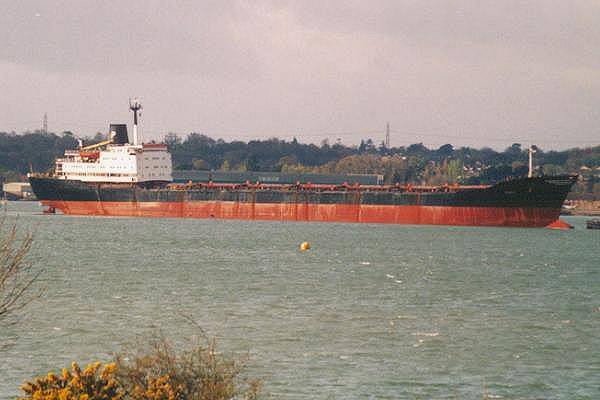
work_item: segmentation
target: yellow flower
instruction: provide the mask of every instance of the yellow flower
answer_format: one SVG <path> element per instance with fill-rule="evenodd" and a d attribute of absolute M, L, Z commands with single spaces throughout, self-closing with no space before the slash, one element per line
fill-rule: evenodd
<path fill-rule="evenodd" d="M 109 364 L 105 365 L 100 376 L 103 380 L 107 380 L 114 373 L 116 369 L 116 364 L 114 363 Z"/>
<path fill-rule="evenodd" d="M 32 394 L 37 388 L 37 386 L 30 382 L 26 382 L 21 386 L 21 390 L 28 394 Z"/>
<path fill-rule="evenodd" d="M 64 388 L 59 392 L 58 399 L 61 400 L 69 400 L 70 395 L 70 391 L 68 388 Z"/>
<path fill-rule="evenodd" d="M 80 376 L 76 375 L 71 379 L 71 386 L 77 388 L 81 385 Z"/>
<path fill-rule="evenodd" d="M 49 372 L 46 379 L 48 383 L 53 383 L 57 381 L 58 380 L 56 375 L 52 372 Z"/>
<path fill-rule="evenodd" d="M 81 374 L 81 370 L 79 366 L 76 362 L 73 362 L 72 365 L 72 369 L 76 376 Z"/>

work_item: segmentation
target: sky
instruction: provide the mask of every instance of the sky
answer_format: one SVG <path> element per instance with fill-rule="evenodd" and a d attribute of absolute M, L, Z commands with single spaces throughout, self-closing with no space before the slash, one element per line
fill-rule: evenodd
<path fill-rule="evenodd" d="M 229 141 L 276 137 L 318 143 L 325 139 L 351 145 L 369 137 L 379 144 L 384 139 L 386 123 L 390 124 L 392 146 L 422 142 L 432 148 L 446 143 L 502 149 L 515 142 L 551 149 L 600 145 L 600 1 L 374 0 L 224 1 L 98 1 L 0 0 L 0 131 L 22 131 L 40 129 L 46 112 L 50 132 L 72 131 L 79 136 L 93 136 L 97 131 L 107 132 L 109 122 L 132 122 L 128 98 L 139 97 L 143 105 L 141 127 L 145 140 L 160 140 L 168 131 L 184 135 L 193 131 Z"/>

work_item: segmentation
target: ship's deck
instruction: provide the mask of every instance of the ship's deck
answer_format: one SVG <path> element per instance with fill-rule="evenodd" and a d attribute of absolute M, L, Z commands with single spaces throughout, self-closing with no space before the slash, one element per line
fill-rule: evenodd
<path fill-rule="evenodd" d="M 334 192 L 346 192 L 350 191 L 367 192 L 398 192 L 421 193 L 448 193 L 469 190 L 482 190 L 490 188 L 492 185 L 465 185 L 451 184 L 436 186 L 428 186 L 404 184 L 388 185 L 360 185 L 356 184 L 352 185 L 346 184 L 339 185 L 319 184 L 287 184 L 255 183 L 226 183 L 204 182 L 190 182 L 186 184 L 168 184 L 169 190 L 176 190 L 187 191 L 197 189 L 245 190 L 289 191 Z"/>

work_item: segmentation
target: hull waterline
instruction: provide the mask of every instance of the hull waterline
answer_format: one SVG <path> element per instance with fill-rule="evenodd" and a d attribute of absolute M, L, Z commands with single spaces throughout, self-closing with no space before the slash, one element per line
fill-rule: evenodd
<path fill-rule="evenodd" d="M 454 189 L 448 187 L 432 188 L 365 187 L 236 185 L 199 184 L 195 185 L 169 185 L 162 183 L 151 185 L 92 183 L 43 177 L 30 177 L 32 188 L 42 204 L 68 215 L 191 218 L 365 223 L 526 227 L 544 227 L 558 220 L 562 204 L 574 181 L 575 177 L 524 178 L 481 188 L 466 187 Z"/>
<path fill-rule="evenodd" d="M 122 202 L 54 201 L 44 200 L 41 204 L 59 210 L 66 215 L 100 216 L 122 216 L 168 218 L 202 218 L 291 221 L 402 224 L 452 225 L 473 226 L 545 227 L 558 219 L 560 213 L 554 208 L 462 207 L 422 206 L 343 205 L 319 204 L 248 204 L 229 202 L 146 202 L 142 203 Z"/>

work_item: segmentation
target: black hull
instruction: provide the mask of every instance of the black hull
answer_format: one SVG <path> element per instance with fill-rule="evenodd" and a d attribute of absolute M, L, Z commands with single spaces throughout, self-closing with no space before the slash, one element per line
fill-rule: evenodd
<path fill-rule="evenodd" d="M 442 188 L 436 191 L 410 191 L 391 187 L 386 190 L 367 188 L 360 189 L 336 187 L 333 191 L 321 188 L 312 190 L 304 188 L 290 189 L 294 187 L 280 188 L 209 187 L 208 185 L 196 188 L 173 187 L 163 184 L 152 187 L 134 184 L 92 183 L 33 176 L 29 178 L 33 190 L 39 201 L 127 202 L 181 202 L 214 201 L 250 203 L 270 203 L 349 204 L 401 206 L 406 205 L 456 207 L 522 207 L 553 208 L 560 209 L 571 187 L 576 182 L 576 176 L 539 177 L 517 179 L 504 182 L 485 188 L 470 189 L 464 188 L 454 190 L 450 187 Z"/>

